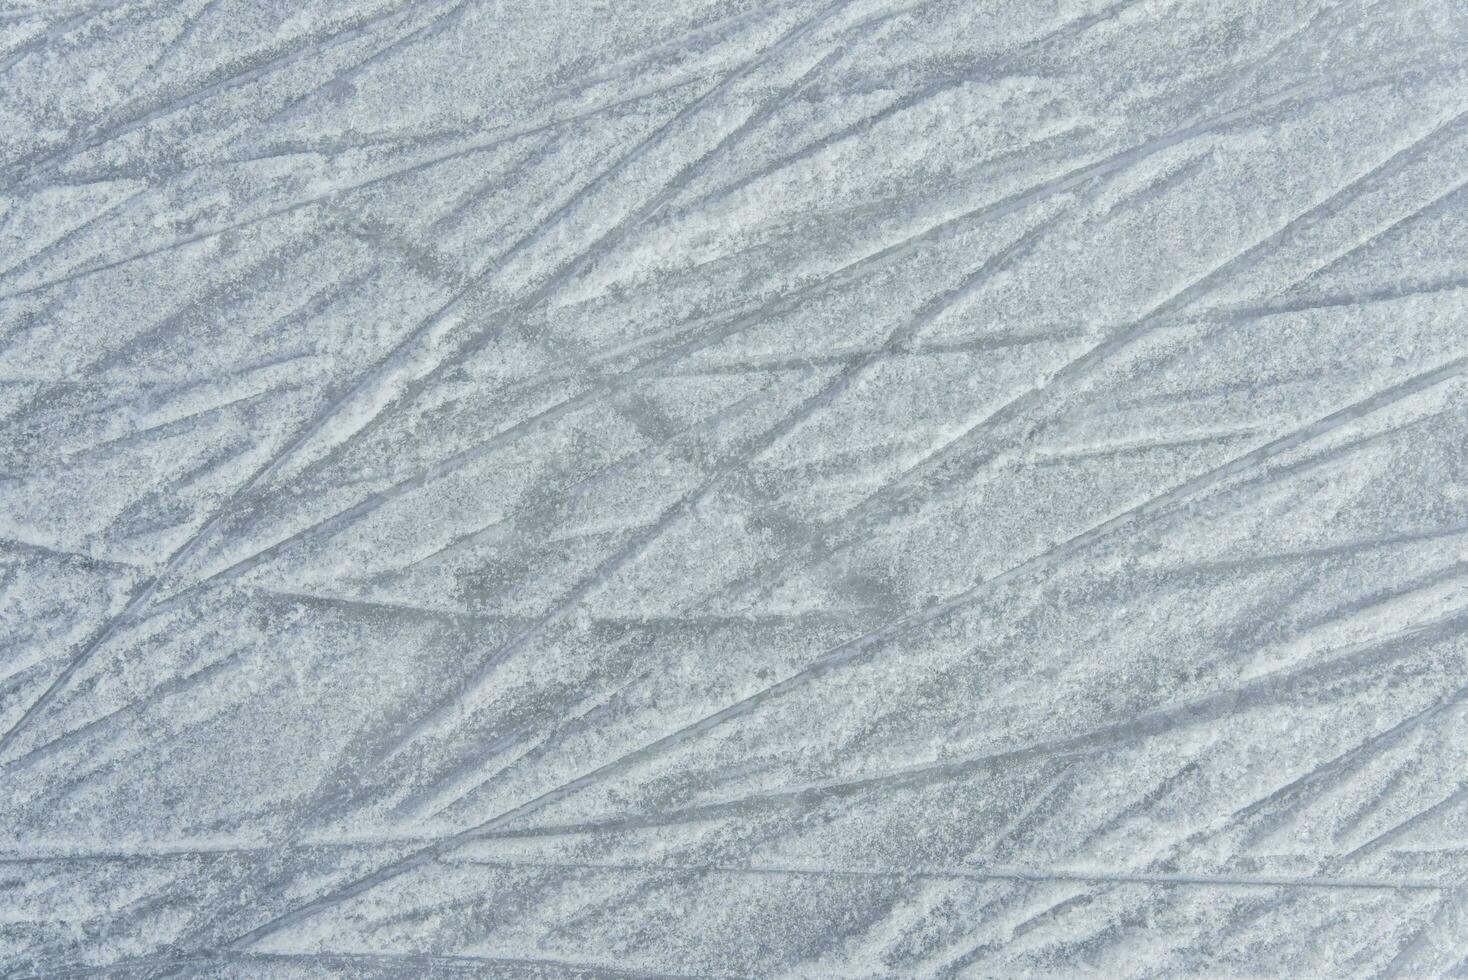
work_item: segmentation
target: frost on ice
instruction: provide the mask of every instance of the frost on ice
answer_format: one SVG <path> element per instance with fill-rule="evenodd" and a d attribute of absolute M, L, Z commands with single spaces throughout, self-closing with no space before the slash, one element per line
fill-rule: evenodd
<path fill-rule="evenodd" d="M 491 0 L 64 0 L 0 10 L 0 974 L 11 976 L 1415 977 L 1468 975 L 1468 7 L 1451 0 L 1175 0 L 502 3 Z"/>

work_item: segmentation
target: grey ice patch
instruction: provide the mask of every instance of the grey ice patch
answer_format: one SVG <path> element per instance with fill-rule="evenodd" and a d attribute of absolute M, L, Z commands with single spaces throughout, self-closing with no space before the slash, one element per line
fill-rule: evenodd
<path fill-rule="evenodd" d="M 797 0 L 777 3 L 448 0 L 26 0 L 0 12 L 0 975 L 129 977 L 1414 977 L 1468 975 L 1468 6 L 1452 0 Z"/>

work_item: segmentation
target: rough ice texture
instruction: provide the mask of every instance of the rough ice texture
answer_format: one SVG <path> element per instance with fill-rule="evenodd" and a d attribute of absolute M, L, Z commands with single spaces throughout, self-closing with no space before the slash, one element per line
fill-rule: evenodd
<path fill-rule="evenodd" d="M 1426 977 L 1468 975 L 1468 9 L 1460 0 L 548 0 L 9 0 L 0 24 L 0 975 L 144 977 Z"/>

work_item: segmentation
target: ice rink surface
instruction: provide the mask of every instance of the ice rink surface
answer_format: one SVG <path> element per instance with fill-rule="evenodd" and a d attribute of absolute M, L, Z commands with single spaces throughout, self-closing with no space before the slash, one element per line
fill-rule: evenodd
<path fill-rule="evenodd" d="M 0 8 L 0 976 L 147 978 L 630 977 L 1323 978 L 1468 976 L 1468 3 L 1440 0 L 6 0 Z"/>

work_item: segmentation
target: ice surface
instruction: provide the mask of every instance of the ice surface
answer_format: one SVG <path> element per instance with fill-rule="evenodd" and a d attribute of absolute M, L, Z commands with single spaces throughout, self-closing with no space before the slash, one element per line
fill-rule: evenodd
<path fill-rule="evenodd" d="M 1458 0 L 57 0 L 11 0 L 0 22 L 0 975 L 143 977 L 1468 977 L 1468 6 Z"/>

